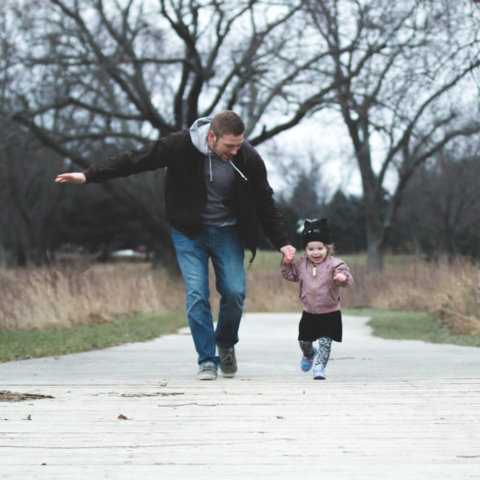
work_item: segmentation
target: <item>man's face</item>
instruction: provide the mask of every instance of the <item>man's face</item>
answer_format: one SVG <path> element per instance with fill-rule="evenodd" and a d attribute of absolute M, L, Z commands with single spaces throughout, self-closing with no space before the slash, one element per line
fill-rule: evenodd
<path fill-rule="evenodd" d="M 244 138 L 243 134 L 237 136 L 232 134 L 226 134 L 220 137 L 216 137 L 213 131 L 209 131 L 208 135 L 207 140 L 208 145 L 211 151 L 216 154 L 219 159 L 223 162 L 227 163 L 236 155 L 243 142 Z"/>

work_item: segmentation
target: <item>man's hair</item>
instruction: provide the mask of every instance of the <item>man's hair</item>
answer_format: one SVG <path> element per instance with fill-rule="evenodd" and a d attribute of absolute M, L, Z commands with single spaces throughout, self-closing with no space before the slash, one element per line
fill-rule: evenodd
<path fill-rule="evenodd" d="M 219 113 L 214 116 L 211 122 L 210 129 L 218 139 L 224 135 L 231 134 L 237 136 L 242 135 L 245 130 L 245 126 L 242 120 L 239 115 L 232 111 L 227 110 Z"/>

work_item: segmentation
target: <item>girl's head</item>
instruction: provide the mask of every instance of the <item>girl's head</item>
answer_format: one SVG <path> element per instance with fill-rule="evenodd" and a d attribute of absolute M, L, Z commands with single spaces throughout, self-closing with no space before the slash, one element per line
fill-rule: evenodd
<path fill-rule="evenodd" d="M 315 263 L 320 263 L 324 261 L 328 256 L 333 254 L 333 244 L 326 244 L 322 242 L 312 241 L 314 242 L 308 242 L 305 248 L 305 253 L 308 259 Z"/>
<path fill-rule="evenodd" d="M 303 242 L 307 257 L 316 263 L 320 263 L 322 261 L 329 255 L 333 254 L 333 246 L 330 242 L 330 235 L 329 228 L 327 224 L 327 219 L 323 218 L 320 220 L 306 220 L 304 224 L 304 229 L 302 234 Z"/>
<path fill-rule="evenodd" d="M 305 247 L 305 252 L 308 259 L 315 263 L 320 263 L 324 261 L 328 256 L 333 254 L 334 247 L 333 244 L 326 244 L 322 242 L 318 241 L 309 241 Z"/>

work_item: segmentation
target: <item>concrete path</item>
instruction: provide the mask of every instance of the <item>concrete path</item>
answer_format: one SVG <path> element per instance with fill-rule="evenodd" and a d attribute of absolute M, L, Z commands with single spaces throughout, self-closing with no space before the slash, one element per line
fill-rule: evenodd
<path fill-rule="evenodd" d="M 220 378 L 215 382 L 196 382 L 196 356 L 188 330 L 145 343 L 125 345 L 104 350 L 66 356 L 0 364 L 0 390 L 55 397 L 15 402 L 0 402 L 0 479 L 77 479 L 185 478 L 206 479 L 229 478 L 336 479 L 480 479 L 480 349 L 409 341 L 387 341 L 372 337 L 364 317 L 344 317 L 344 343 L 334 343 L 325 381 L 316 381 L 299 369 L 300 353 L 296 342 L 298 314 L 248 314 L 243 318 L 237 350 L 239 373 L 234 379 Z"/>

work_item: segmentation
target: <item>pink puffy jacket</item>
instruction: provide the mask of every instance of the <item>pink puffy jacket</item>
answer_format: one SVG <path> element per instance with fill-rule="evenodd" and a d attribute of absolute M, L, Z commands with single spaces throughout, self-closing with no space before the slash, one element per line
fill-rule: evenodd
<path fill-rule="evenodd" d="M 313 263 L 306 257 L 302 257 L 297 261 L 290 264 L 281 263 L 281 272 L 283 277 L 289 281 L 300 282 L 299 291 L 299 297 L 303 304 L 304 310 L 309 313 L 326 313 L 336 311 L 340 309 L 341 296 L 340 291 L 340 286 L 349 286 L 353 284 L 353 278 L 347 265 L 341 260 L 329 255 L 322 263 L 318 264 Z M 341 285 L 332 278 L 338 273 L 343 273 L 347 278 L 346 284 Z"/>

